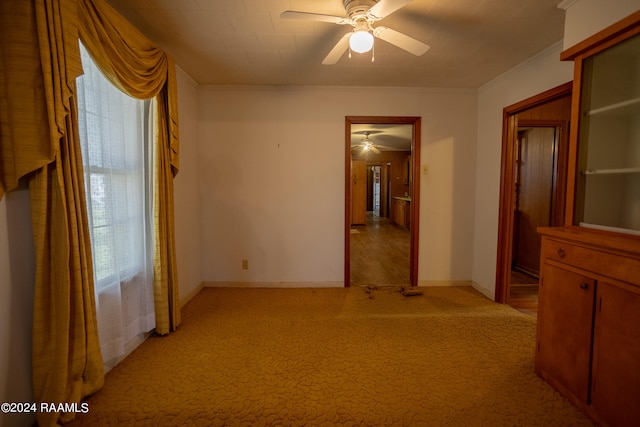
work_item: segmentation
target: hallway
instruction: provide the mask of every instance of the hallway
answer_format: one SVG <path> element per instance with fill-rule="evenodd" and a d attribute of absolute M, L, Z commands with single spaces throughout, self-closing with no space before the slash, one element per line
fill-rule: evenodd
<path fill-rule="evenodd" d="M 390 222 L 388 218 L 373 217 L 372 212 L 367 212 L 367 226 L 352 226 L 350 238 L 350 261 L 351 265 L 350 274 L 351 286 L 374 285 L 410 285 L 409 271 L 410 243 L 410 232 Z"/>

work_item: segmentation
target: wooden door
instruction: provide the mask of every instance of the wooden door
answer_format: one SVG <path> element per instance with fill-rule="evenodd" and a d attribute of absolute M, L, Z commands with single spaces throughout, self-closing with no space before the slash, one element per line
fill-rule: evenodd
<path fill-rule="evenodd" d="M 380 201 L 381 205 L 380 216 L 384 218 L 389 218 L 390 216 L 389 210 L 390 212 L 389 181 L 389 175 L 390 164 L 387 164 L 383 166 L 382 165 L 381 170 Z"/>
<path fill-rule="evenodd" d="M 555 169 L 555 152 L 557 131 L 555 127 L 530 127 L 518 132 L 516 159 L 515 201 L 513 261 L 514 267 L 538 276 L 540 265 L 540 257 L 541 239 L 537 232 L 537 227 L 546 227 L 552 225 L 552 210 Z"/>
<path fill-rule="evenodd" d="M 593 366 L 591 390 L 591 403 L 597 414 L 611 425 L 630 426 L 640 423 L 640 406 L 638 402 L 640 394 L 640 294 L 622 289 L 606 283 L 600 282 L 598 286 L 595 318 Z"/>
<path fill-rule="evenodd" d="M 537 353 L 535 361 L 536 372 L 543 378 L 552 384 L 568 392 L 584 403 L 588 402 L 592 326 L 595 285 L 596 280 L 559 267 L 546 263 L 543 267 L 541 284 L 539 291 L 539 304 L 537 334 Z"/>
<path fill-rule="evenodd" d="M 351 165 L 351 225 L 366 225 L 367 184 L 367 170 L 366 161 L 362 160 L 352 160 Z"/>

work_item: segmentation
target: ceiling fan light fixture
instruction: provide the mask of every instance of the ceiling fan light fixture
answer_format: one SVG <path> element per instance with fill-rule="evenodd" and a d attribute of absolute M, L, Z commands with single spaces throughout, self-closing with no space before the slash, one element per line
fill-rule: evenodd
<path fill-rule="evenodd" d="M 360 53 L 364 53 L 369 51 L 373 48 L 374 38 L 370 31 L 366 30 L 355 30 L 349 40 L 349 45 L 351 50 Z"/>

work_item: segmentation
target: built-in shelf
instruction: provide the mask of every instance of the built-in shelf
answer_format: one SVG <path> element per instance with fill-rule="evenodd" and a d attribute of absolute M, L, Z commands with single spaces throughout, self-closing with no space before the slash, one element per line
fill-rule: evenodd
<path fill-rule="evenodd" d="M 594 115 L 611 113 L 620 114 L 637 114 L 640 110 L 640 96 L 632 99 L 598 108 L 588 111 L 587 114 L 592 116 Z"/>
<path fill-rule="evenodd" d="M 598 175 L 619 174 L 627 174 L 640 173 L 640 168 L 617 168 L 615 169 L 588 169 L 581 172 L 585 175 L 593 175 L 600 174 Z"/>

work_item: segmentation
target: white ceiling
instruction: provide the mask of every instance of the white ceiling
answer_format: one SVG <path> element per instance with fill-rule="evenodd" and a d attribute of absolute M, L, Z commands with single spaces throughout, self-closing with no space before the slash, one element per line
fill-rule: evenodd
<path fill-rule="evenodd" d="M 413 124 L 351 124 L 351 146 L 360 146 L 368 133 L 369 138 L 380 151 L 411 151 L 411 142 L 413 138 Z"/>
<path fill-rule="evenodd" d="M 123 15 L 148 37 L 172 55 L 181 68 L 201 85 L 232 85 L 391 86 L 445 88 L 477 88 L 488 82 L 563 38 L 564 11 L 556 7 L 560 0 L 416 0 L 377 23 L 402 32 L 429 45 L 431 49 L 419 58 L 377 38 L 375 46 L 375 62 L 371 62 L 371 54 L 358 54 L 350 59 L 345 55 L 334 65 L 321 65 L 323 59 L 342 35 L 352 27 L 329 23 L 284 19 L 279 16 L 285 9 L 344 16 L 345 12 L 342 0 L 107 0 Z"/>

